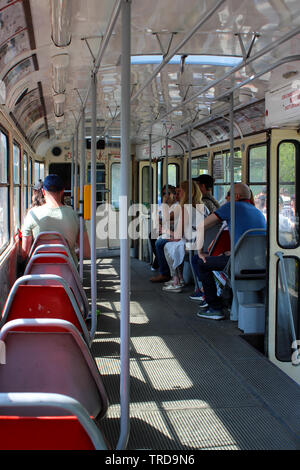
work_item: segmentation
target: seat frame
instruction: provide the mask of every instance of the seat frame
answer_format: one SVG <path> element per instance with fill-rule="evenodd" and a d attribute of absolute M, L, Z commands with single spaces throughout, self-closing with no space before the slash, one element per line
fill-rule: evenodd
<path fill-rule="evenodd" d="M 78 271 L 74 268 L 74 264 L 67 256 L 57 253 L 46 253 L 44 254 L 38 254 L 31 257 L 25 269 L 24 275 L 29 275 L 31 269 L 35 262 L 39 260 L 43 260 L 47 263 L 47 260 L 51 261 L 51 257 L 54 257 L 60 259 L 65 262 L 68 266 L 70 270 L 75 282 L 81 298 L 84 311 L 84 318 L 87 318 L 89 311 L 89 306 L 87 298 L 82 286 Z M 77 297 L 75 293 L 73 294 Z M 41 264 L 43 263 L 38 263 Z"/>
<path fill-rule="evenodd" d="M 41 274 L 39 275 L 25 275 L 17 279 L 12 288 L 8 296 L 2 312 L 2 316 L 0 320 L 0 328 L 6 323 L 16 294 L 18 289 L 21 285 L 29 285 L 33 283 L 36 285 L 43 285 L 47 281 L 54 281 L 62 285 L 71 303 L 75 313 L 77 319 L 81 327 L 83 336 L 89 347 L 91 343 L 91 338 L 82 314 L 80 310 L 74 295 L 72 291 L 65 280 L 61 277 L 56 275 L 48 274 Z"/>
<path fill-rule="evenodd" d="M 30 408 L 30 412 L 37 408 L 39 412 L 41 408 L 45 409 L 45 417 L 47 409 L 60 409 L 67 412 L 70 415 L 75 416 L 90 439 L 96 451 L 97 450 L 108 450 L 106 443 L 99 429 L 94 421 L 90 417 L 86 409 L 76 400 L 66 395 L 51 393 L 0 393 L 0 406 L 2 413 L 7 410 L 8 414 L 4 416 L 15 416 L 15 409 L 20 409 L 21 412 L 24 408 Z M 41 417 L 39 413 L 33 416 L 35 418 Z M 11 414 L 11 409 L 13 409 L 13 414 Z"/>

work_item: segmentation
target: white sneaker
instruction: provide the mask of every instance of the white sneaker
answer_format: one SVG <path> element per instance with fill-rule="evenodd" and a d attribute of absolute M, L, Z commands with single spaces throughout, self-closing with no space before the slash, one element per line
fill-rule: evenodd
<path fill-rule="evenodd" d="M 164 286 L 172 285 L 173 284 L 173 280 L 172 279 L 164 283 Z"/>
<path fill-rule="evenodd" d="M 182 287 L 183 286 L 170 284 L 166 286 L 163 286 L 163 290 L 169 292 L 174 292 L 174 293 L 178 292 L 178 293 L 182 291 Z"/>

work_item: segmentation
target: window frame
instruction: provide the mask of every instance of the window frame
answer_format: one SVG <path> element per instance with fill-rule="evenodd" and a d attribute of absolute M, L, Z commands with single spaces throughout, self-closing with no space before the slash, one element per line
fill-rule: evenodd
<path fill-rule="evenodd" d="M 279 286 L 280 270 L 279 266 L 280 260 L 277 260 L 276 267 L 276 294 L 275 325 L 275 356 L 278 361 L 284 363 L 290 363 L 291 361 L 292 349 L 290 355 L 288 359 L 284 359 L 280 354 L 278 345 L 279 335 L 279 319 L 278 298 Z M 288 254 L 290 255 L 284 256 L 284 259 L 293 259 L 299 263 L 300 261 L 298 257 L 292 254 Z M 297 325 L 295 325 L 296 335 L 298 338 L 298 334 L 300 327 L 300 323 L 299 318 Z M 298 307 L 298 313 L 299 311 L 299 296 L 297 297 Z M 299 281 L 298 283 L 298 293 L 300 292 Z M 300 274 L 298 268 L 298 277 Z"/>
<path fill-rule="evenodd" d="M 21 150 L 21 146 L 18 142 L 14 140 L 13 143 L 13 176 L 12 174 L 13 180 L 13 201 L 14 201 L 13 205 L 14 209 L 14 231 L 15 235 L 19 229 L 21 229 L 21 203 L 22 199 L 21 195 L 22 179 L 22 163 Z M 15 148 L 17 148 L 19 153 L 18 157 L 19 163 L 18 161 L 19 167 L 18 175 L 19 177 L 18 182 L 15 181 L 15 151 L 14 153 Z M 18 205 L 18 213 L 17 213 L 16 212 L 16 202 L 17 202 L 15 198 L 15 188 L 19 188 Z M 18 220 L 15 220 L 16 213 L 17 215 L 18 215 Z"/>
<path fill-rule="evenodd" d="M 106 183 L 106 174 L 107 168 L 105 163 L 101 162 L 96 162 L 96 207 L 98 208 L 100 205 L 105 203 Z M 87 183 L 91 185 L 91 162 L 89 162 L 87 166 Z M 101 173 L 104 173 L 104 181 L 98 182 L 97 181 L 97 174 L 101 172 Z M 101 200 L 98 200 L 97 196 L 100 194 L 98 193 L 103 194 Z M 101 186 L 101 189 L 99 189 L 99 186 Z M 100 165 L 102 166 L 100 169 Z"/>
<path fill-rule="evenodd" d="M 10 166 L 9 164 L 10 160 L 9 156 L 10 152 L 10 147 L 9 134 L 0 125 L 0 135 L 4 136 L 6 140 L 6 182 L 4 182 L 0 181 L 0 187 L 8 188 L 7 189 L 7 206 L 6 204 L 7 210 L 6 216 L 7 224 L 7 241 L 6 239 L 1 247 L 0 245 L 0 255 L 2 254 L 9 245 L 10 241 L 11 224 L 10 215 Z M 1 154 L 0 157 L 1 159 Z"/>
<path fill-rule="evenodd" d="M 300 244 L 300 236 L 298 239 L 298 243 L 294 245 L 288 246 L 280 244 L 279 237 L 279 218 L 280 210 L 279 206 L 280 188 L 280 182 L 279 178 L 280 174 L 280 166 L 279 168 L 280 161 L 279 156 L 280 158 L 280 146 L 285 143 L 292 143 L 295 147 L 295 184 L 294 182 L 295 190 L 295 200 L 296 208 L 298 208 L 298 215 L 300 211 L 300 182 L 297 186 L 297 181 L 296 177 L 297 173 L 297 168 L 299 172 L 300 162 L 300 141 L 293 139 L 283 139 L 278 143 L 277 148 L 277 184 L 276 182 L 277 189 L 276 196 L 277 194 L 276 211 L 276 241 L 277 245 L 283 249 L 289 250 L 291 249 L 295 249 L 299 248 Z"/>
<path fill-rule="evenodd" d="M 226 149 L 224 150 L 220 150 L 213 153 L 212 158 L 212 176 L 214 179 L 214 196 L 218 199 L 217 195 L 216 194 L 216 188 L 220 187 L 224 187 L 224 198 L 222 199 L 225 199 L 226 193 L 230 188 L 230 180 L 227 182 L 224 177 L 225 176 L 225 172 L 224 171 L 223 180 L 221 183 L 217 182 L 216 183 L 216 179 L 221 179 L 216 177 L 214 173 L 214 161 L 216 157 L 216 156 L 221 155 L 224 159 L 224 156 L 229 155 L 230 158 L 230 149 Z M 242 175 L 243 169 L 242 162 L 243 158 L 242 151 L 241 147 L 234 147 L 234 153 L 239 152 L 240 152 L 240 156 L 241 166 L 240 165 L 241 172 L 241 176 L 240 181 L 234 181 L 235 183 L 238 182 L 242 182 L 243 173 Z M 223 200 L 221 199 L 218 201 L 220 202 Z"/>

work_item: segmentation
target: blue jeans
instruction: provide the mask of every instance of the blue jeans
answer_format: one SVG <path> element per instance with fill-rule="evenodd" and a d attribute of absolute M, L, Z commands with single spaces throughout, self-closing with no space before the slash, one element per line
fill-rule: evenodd
<path fill-rule="evenodd" d="M 158 238 L 155 243 L 155 247 L 157 260 L 158 261 L 160 274 L 166 276 L 170 276 L 170 272 L 168 264 L 166 258 L 165 259 L 164 248 L 165 244 L 170 240 L 159 238 Z"/>

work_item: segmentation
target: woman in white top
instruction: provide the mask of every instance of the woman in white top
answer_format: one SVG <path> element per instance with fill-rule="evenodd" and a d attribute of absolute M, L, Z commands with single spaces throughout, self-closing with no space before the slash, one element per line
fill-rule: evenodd
<path fill-rule="evenodd" d="M 169 282 L 164 285 L 163 290 L 170 292 L 181 292 L 183 284 L 183 279 L 181 267 L 184 260 L 186 245 L 188 241 L 192 241 L 196 228 L 203 219 L 207 212 L 202 202 L 202 196 L 198 185 L 193 180 L 192 185 L 192 197 L 191 206 L 189 206 L 189 181 L 183 181 L 180 186 L 180 199 L 179 203 L 180 207 L 180 213 L 176 225 L 174 225 L 173 239 L 166 244 L 164 248 L 164 252 L 169 266 L 172 278 Z"/>

